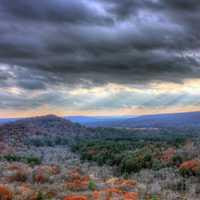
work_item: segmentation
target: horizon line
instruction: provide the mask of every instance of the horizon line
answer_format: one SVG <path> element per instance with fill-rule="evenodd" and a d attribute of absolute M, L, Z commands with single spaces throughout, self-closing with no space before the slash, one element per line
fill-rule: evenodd
<path fill-rule="evenodd" d="M 20 119 L 33 118 L 38 117 L 51 116 L 55 116 L 63 118 L 64 117 L 135 117 L 133 116 L 138 117 L 143 116 L 160 115 L 164 115 L 177 114 L 192 113 L 196 113 L 200 112 L 199 110 L 195 111 L 191 111 L 175 112 L 163 112 L 155 113 L 141 114 L 133 115 L 135 114 L 130 115 L 132 114 L 114 115 L 62 115 L 52 114 L 54 113 L 50 114 L 36 115 L 32 116 L 20 117 L 0 117 L 0 119 Z"/>

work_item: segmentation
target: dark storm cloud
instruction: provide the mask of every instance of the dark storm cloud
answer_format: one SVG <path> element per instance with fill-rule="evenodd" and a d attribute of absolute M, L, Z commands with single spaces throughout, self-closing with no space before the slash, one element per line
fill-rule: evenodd
<path fill-rule="evenodd" d="M 53 85 L 58 85 L 60 81 L 57 77 L 54 77 L 54 75 L 49 73 L 44 73 L 40 71 L 36 70 L 32 70 L 30 71 L 29 69 L 16 66 L 12 66 L 4 64 L 1 64 L 0 67 L 0 86 L 1 88 L 5 88 L 18 87 L 25 90 L 44 90 L 50 85 L 53 83 L 55 84 Z"/>
<path fill-rule="evenodd" d="M 0 64 L 8 66 L 0 69 L 0 87 L 9 87 L 16 86 L 26 90 L 40 90 L 44 91 L 55 86 L 62 86 L 66 85 L 72 88 L 84 85 L 90 87 L 97 85 L 110 83 L 131 84 L 144 84 L 157 81 L 181 82 L 186 79 L 195 78 L 200 78 L 200 72 L 199 66 L 200 58 L 200 54 L 199 50 L 200 42 L 200 27 L 199 23 L 200 15 L 200 3 L 196 0 L 118 0 L 76 0 L 72 1 L 64 0 L 20 0 L 16 1 L 0 0 Z"/>
<path fill-rule="evenodd" d="M 29 20 L 42 22 L 41 21 L 60 23 L 66 22 L 69 23 L 90 23 L 101 24 L 112 23 L 111 18 L 104 17 L 99 14 L 97 10 L 91 6 L 84 3 L 84 0 L 75 0 L 71 1 L 61 0 L 33 0 L 28 1 L 24 0 L 20 0 L 13 2 L 5 0 L 1 0 L 2 9 L 5 13 L 11 15 L 8 17 L 19 18 L 19 20 Z"/>

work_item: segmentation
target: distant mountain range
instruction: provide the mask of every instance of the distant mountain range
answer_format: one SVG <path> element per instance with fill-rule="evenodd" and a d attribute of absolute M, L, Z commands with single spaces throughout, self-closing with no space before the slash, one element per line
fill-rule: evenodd
<path fill-rule="evenodd" d="M 138 116 L 100 116 L 102 117 L 96 116 L 66 116 L 63 118 L 59 118 L 60 120 L 69 121 L 83 125 L 89 127 L 103 127 L 124 128 L 143 128 L 176 127 L 200 127 L 200 112 L 187 112 L 183 113 L 163 114 L 148 115 Z M 6 124 L 4 123 L 23 121 L 27 121 L 28 119 L 7 118 L 5 119 L 0 119 L 0 124 Z M 36 121 L 32 119 L 42 119 L 42 117 L 38 117 L 34 118 L 29 118 L 34 121 Z M 47 117 L 55 119 L 55 115 L 53 118 L 51 115 Z"/>
<path fill-rule="evenodd" d="M 85 126 L 78 123 L 73 122 L 62 117 L 58 117 L 53 115 L 49 115 L 45 116 L 19 119 L 15 121 L 0 124 L 0 142 L 11 144 L 20 145 L 25 144 L 33 140 L 48 141 L 45 139 L 55 140 L 59 139 L 67 141 L 71 144 L 84 140 L 89 141 L 89 140 L 106 139 L 117 139 L 121 138 L 126 139 L 135 138 L 135 133 L 141 135 L 144 131 L 122 129 L 106 128 L 102 127 L 94 128 Z M 145 130 L 145 134 L 150 134 L 152 131 Z M 153 134 L 160 131 L 153 130 Z M 82 120 L 85 118 L 83 116 Z M 75 118 L 80 119 L 81 118 Z"/>
<path fill-rule="evenodd" d="M 86 125 L 90 127 L 105 127 L 126 128 L 152 128 L 173 127 L 200 127 L 200 112 L 188 112 L 186 113 L 165 114 L 148 115 L 140 116 L 132 118 L 124 119 L 116 119 L 112 121 L 110 121 L 104 120 L 106 121 L 90 122 L 86 124 Z"/>
<path fill-rule="evenodd" d="M 12 122 L 14 122 L 18 119 L 14 118 L 0 118 L 0 124 Z"/>
<path fill-rule="evenodd" d="M 128 116 L 65 116 L 64 118 L 73 122 L 79 123 L 83 125 L 93 124 L 98 123 L 105 123 L 103 122 L 111 123 L 116 121 L 130 119 L 130 118 L 134 118 L 136 116 L 130 116 L 126 115 Z"/>
<path fill-rule="evenodd" d="M 136 117 L 131 115 L 132 116 L 126 115 L 128 116 L 64 116 L 64 119 L 69 120 L 72 122 L 79 123 L 83 125 L 86 125 L 92 123 L 107 122 L 112 122 L 120 120 L 122 120 Z M 23 120 L 23 118 L 0 118 L 0 124 L 9 123 L 11 122 L 15 122 L 19 120 Z"/>
<path fill-rule="evenodd" d="M 195 135 L 199 135 L 200 125 L 200 112 L 191 112 L 189 113 L 163 114 L 157 115 L 148 115 L 137 117 L 101 117 L 100 119 L 89 117 L 73 117 L 73 123 L 68 116 L 66 120 L 65 118 L 52 115 L 38 117 L 10 120 L 1 120 L 7 123 L 0 124 L 0 142 L 9 143 L 18 145 L 25 144 L 27 140 L 30 141 L 36 139 L 42 140 L 42 138 L 50 138 L 55 139 L 59 137 L 59 140 L 67 140 L 71 144 L 84 140 L 89 141 L 89 140 L 106 139 L 139 139 L 145 137 L 163 136 L 160 138 L 170 135 L 179 135 L 184 134 Z"/>

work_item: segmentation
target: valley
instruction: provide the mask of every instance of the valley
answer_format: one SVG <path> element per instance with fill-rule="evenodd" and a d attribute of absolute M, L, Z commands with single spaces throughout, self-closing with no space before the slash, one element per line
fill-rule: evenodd
<path fill-rule="evenodd" d="M 132 129 L 134 130 L 107 128 L 88 128 L 55 116 L 46 116 L 34 118 L 24 119 L 19 121 L 1 125 L 0 130 L 0 196 L 2 200 L 109 200 L 169 200 L 184 199 L 196 200 L 200 198 L 199 187 L 200 179 L 199 175 L 200 165 L 199 154 L 200 156 L 199 130 L 197 129 L 158 129 Z"/>

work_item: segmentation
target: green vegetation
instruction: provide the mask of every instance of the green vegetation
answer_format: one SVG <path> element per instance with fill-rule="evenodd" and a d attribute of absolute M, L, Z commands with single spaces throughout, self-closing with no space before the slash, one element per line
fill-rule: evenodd
<path fill-rule="evenodd" d="M 41 164 L 41 160 L 42 162 L 41 158 L 31 155 L 29 156 L 20 156 L 13 154 L 9 154 L 11 155 L 5 155 L 0 157 L 0 160 L 5 160 L 9 162 L 23 162 L 28 164 L 32 166 Z"/>
<path fill-rule="evenodd" d="M 88 185 L 88 189 L 93 191 L 94 190 L 97 188 L 96 185 L 96 183 L 92 180 L 90 180 Z"/>
<path fill-rule="evenodd" d="M 152 200 L 159 200 L 157 196 L 156 198 L 155 196 L 150 199 Z"/>
<path fill-rule="evenodd" d="M 6 155 L 1 157 L 1 160 L 3 160 L 3 159 L 9 162 L 17 162 L 21 161 L 21 157 L 13 154 L 9 154 L 11 155 Z"/>
<path fill-rule="evenodd" d="M 37 157 L 33 156 L 28 156 L 30 157 L 24 157 L 23 160 L 25 160 L 26 163 L 32 166 L 41 164 L 41 159 Z"/>
<path fill-rule="evenodd" d="M 179 170 L 179 172 L 183 177 L 187 177 L 195 175 L 194 172 L 190 169 L 183 168 Z"/>
<path fill-rule="evenodd" d="M 175 148 L 183 144 L 183 140 L 177 140 L 171 145 L 166 141 L 148 141 L 142 140 L 138 141 L 130 140 L 98 140 L 91 142 L 82 142 L 78 144 L 73 146 L 72 150 L 80 154 L 82 160 L 94 161 L 98 163 L 100 166 L 105 164 L 113 166 L 117 166 L 118 170 L 121 174 L 128 174 L 132 172 L 137 172 L 143 169 L 151 169 L 158 170 L 165 167 L 178 164 L 180 162 L 182 162 L 180 157 L 173 157 L 173 161 L 167 162 L 162 162 L 162 155 L 165 150 L 171 147 Z"/>
<path fill-rule="evenodd" d="M 40 191 L 41 192 L 38 192 L 36 199 L 37 200 L 50 200 L 53 198 L 47 197 L 49 196 L 45 193 Z"/>

